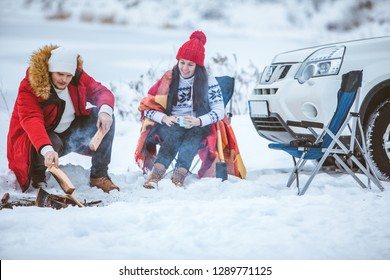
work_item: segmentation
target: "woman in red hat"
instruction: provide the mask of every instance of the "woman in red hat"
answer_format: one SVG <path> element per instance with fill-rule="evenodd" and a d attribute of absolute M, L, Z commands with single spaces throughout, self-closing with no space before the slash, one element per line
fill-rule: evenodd
<path fill-rule="evenodd" d="M 181 188 L 194 158 L 201 146 L 201 141 L 210 133 L 210 125 L 224 118 L 224 105 L 221 90 L 215 78 L 207 72 L 204 66 L 206 35 L 201 31 L 196 31 L 191 34 L 190 39 L 181 46 L 176 56 L 177 62 L 173 69 L 165 73 L 161 79 L 149 90 L 148 96 L 142 99 L 139 107 L 143 120 L 141 131 L 141 136 L 138 143 L 136 154 L 136 161 L 145 170 L 151 169 L 151 172 L 143 187 L 151 189 L 156 188 L 158 183 L 162 178 L 170 164 L 177 155 L 176 165 L 171 180 L 177 186 Z M 156 157 L 155 155 L 155 145 L 149 145 L 151 139 L 162 144 Z"/>

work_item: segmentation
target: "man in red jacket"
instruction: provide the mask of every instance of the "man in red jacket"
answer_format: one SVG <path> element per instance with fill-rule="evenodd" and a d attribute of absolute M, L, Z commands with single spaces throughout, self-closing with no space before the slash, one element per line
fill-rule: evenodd
<path fill-rule="evenodd" d="M 7 155 L 10 169 L 14 172 L 23 193 L 29 188 L 31 179 L 33 188 L 46 187 L 45 169 L 52 165 L 58 166 L 58 157 L 74 152 L 92 156 L 92 164 L 90 176 L 90 185 L 98 187 L 107 193 L 115 189 L 119 191 L 119 187 L 114 184 L 108 175 L 108 166 L 111 160 L 111 151 L 115 128 L 115 124 L 113 116 L 114 98 L 112 92 L 88 75 L 82 68 L 83 61 L 77 53 L 62 47 L 50 45 L 41 48 L 33 54 L 25 77 L 21 82 L 10 123 L 7 146 Z M 98 149 L 93 153 L 87 145 L 99 126 L 105 135 Z"/>

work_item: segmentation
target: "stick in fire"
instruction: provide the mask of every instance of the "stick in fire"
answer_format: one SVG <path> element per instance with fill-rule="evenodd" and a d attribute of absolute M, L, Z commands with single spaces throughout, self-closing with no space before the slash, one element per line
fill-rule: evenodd
<path fill-rule="evenodd" d="M 61 187 L 66 194 L 71 199 L 80 207 L 85 207 L 73 194 L 75 188 L 73 184 L 65 173 L 60 169 L 58 168 L 53 165 L 48 168 L 49 173 L 50 172 L 51 172 Z"/>

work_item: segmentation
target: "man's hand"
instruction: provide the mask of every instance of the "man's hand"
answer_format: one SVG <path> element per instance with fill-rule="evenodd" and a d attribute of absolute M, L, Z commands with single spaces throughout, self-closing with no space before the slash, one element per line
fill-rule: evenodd
<path fill-rule="evenodd" d="M 102 112 L 98 114 L 97 127 L 98 129 L 101 128 L 103 133 L 104 134 L 105 134 L 109 131 L 113 121 L 112 117 L 108 114 L 104 112 Z"/>
<path fill-rule="evenodd" d="M 57 152 L 53 151 L 48 151 L 50 152 L 45 153 L 44 158 L 44 165 L 47 167 L 49 167 L 53 165 L 56 167 L 58 167 L 59 161 L 59 157 Z"/>

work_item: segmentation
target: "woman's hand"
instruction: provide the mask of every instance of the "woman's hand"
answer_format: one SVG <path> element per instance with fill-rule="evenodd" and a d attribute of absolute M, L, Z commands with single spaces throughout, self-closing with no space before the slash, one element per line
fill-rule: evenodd
<path fill-rule="evenodd" d="M 175 124 L 176 122 L 177 124 L 177 116 L 164 116 L 162 119 L 162 123 L 164 123 L 168 126 L 170 127 L 171 126 Z"/>
<path fill-rule="evenodd" d="M 193 127 L 200 126 L 201 126 L 201 119 L 196 117 L 190 116 L 185 116 L 184 119 L 184 124 L 186 125 L 185 128 L 189 129 Z"/>

